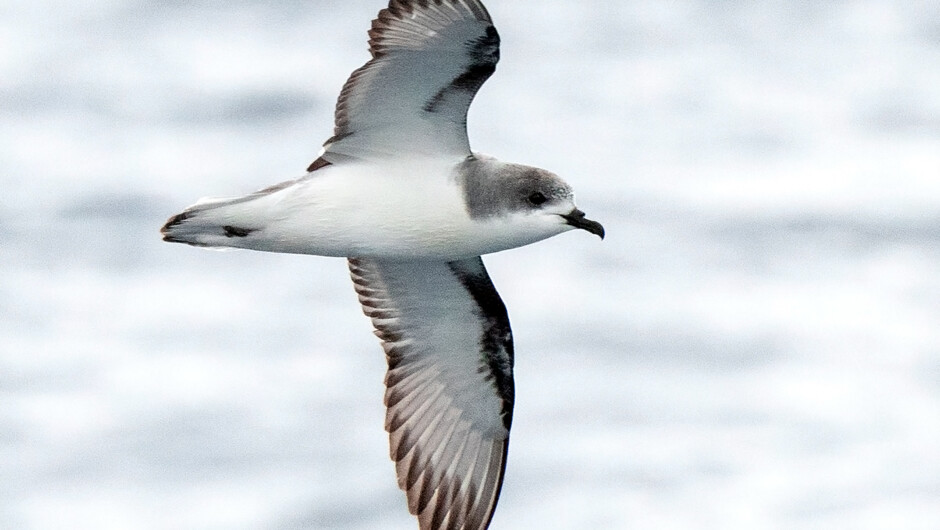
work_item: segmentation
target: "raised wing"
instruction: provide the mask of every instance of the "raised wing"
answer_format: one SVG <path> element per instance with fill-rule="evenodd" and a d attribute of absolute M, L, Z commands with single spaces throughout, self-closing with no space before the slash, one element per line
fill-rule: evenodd
<path fill-rule="evenodd" d="M 341 91 L 336 107 L 334 136 L 327 141 L 318 163 L 336 163 L 346 157 L 373 159 L 398 157 L 408 154 L 468 156 L 470 151 L 466 130 L 466 117 L 469 106 L 478 89 L 494 71 L 499 57 L 499 36 L 484 6 L 477 0 L 391 0 L 388 7 L 380 11 L 369 32 L 372 60 L 353 72 Z"/>
<path fill-rule="evenodd" d="M 351 275 L 365 314 L 370 317 L 383 344 L 389 367 L 386 377 L 386 429 L 389 433 L 391 458 L 395 461 L 399 486 L 406 492 L 410 512 L 418 516 L 421 530 L 478 530 L 487 528 L 498 499 L 505 467 L 514 395 L 512 372 L 513 348 L 507 312 L 486 271 L 480 257 L 452 262 L 389 262 L 366 259 L 349 259 Z"/>

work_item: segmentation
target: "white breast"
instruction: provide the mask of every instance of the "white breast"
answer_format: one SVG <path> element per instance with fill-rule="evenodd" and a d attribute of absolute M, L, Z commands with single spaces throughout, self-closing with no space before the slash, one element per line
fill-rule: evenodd
<path fill-rule="evenodd" d="M 431 258 L 452 260 L 475 256 L 528 244 L 564 231 L 563 226 L 548 227 L 526 222 L 522 214 L 480 221 L 471 219 L 465 207 L 461 189 L 451 175 L 455 164 L 431 159 L 398 164 L 385 164 L 380 168 L 365 164 L 326 166 L 294 185 L 242 206 L 252 209 L 254 220 L 264 219 L 264 227 L 238 243 L 242 247 L 262 250 L 344 257 L 351 256 L 397 259 Z"/>

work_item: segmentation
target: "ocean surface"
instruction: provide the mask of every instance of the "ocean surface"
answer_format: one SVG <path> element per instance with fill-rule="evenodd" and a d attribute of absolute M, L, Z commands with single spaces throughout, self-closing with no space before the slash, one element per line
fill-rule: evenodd
<path fill-rule="evenodd" d="M 851 0 L 825 2 L 488 0 L 502 38 L 502 62 L 471 108 L 469 128 L 475 150 L 551 169 L 576 187 L 579 205 L 608 228 L 605 242 L 580 231 L 485 258 L 509 311 L 515 335 L 517 397 L 507 475 L 492 529 L 940 529 L 940 2 Z M 349 283 L 344 260 L 235 251 L 214 252 L 161 242 L 158 231 L 166 218 L 203 196 L 236 196 L 302 174 L 332 130 L 333 103 L 347 75 L 367 59 L 366 31 L 383 0 L 279 1 L 0 0 L 0 529 L 415 529 L 395 480 L 383 425 L 383 355 Z"/>

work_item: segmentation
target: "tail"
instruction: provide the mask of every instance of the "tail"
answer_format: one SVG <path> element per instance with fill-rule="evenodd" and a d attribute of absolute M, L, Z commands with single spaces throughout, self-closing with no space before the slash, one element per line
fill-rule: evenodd
<path fill-rule="evenodd" d="M 201 200 L 181 213 L 171 217 L 160 230 L 164 241 L 182 243 L 202 247 L 243 247 L 247 237 L 264 226 L 264 220 L 258 204 L 250 197 L 231 199 L 213 199 Z"/>
<path fill-rule="evenodd" d="M 238 198 L 213 198 L 201 199 L 181 213 L 169 218 L 161 230 L 163 241 L 181 243 L 202 247 L 225 247 L 250 248 L 250 236 L 257 236 L 270 220 L 270 206 L 277 201 L 277 194 L 304 180 L 307 176 L 285 181 Z"/>

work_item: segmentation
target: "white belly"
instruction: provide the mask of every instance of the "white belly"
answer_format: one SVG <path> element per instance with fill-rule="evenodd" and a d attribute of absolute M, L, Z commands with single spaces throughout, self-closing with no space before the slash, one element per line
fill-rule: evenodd
<path fill-rule="evenodd" d="M 262 226 L 247 237 L 231 241 L 233 246 L 269 251 L 344 257 L 354 256 L 393 259 L 461 259 L 525 245 L 564 231 L 560 223 L 558 229 L 546 230 L 543 226 L 535 230 L 509 217 L 496 217 L 482 222 L 470 218 L 465 207 L 461 189 L 450 176 L 453 164 L 444 166 L 422 165 L 378 170 L 368 166 L 325 167 L 297 184 L 256 200 L 241 204 L 248 224 L 252 219 L 262 221 Z"/>

